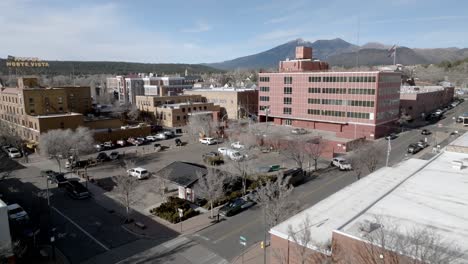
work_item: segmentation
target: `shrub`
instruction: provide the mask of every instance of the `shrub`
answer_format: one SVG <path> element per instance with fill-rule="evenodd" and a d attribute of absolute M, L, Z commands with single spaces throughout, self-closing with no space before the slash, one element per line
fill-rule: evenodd
<path fill-rule="evenodd" d="M 178 210 L 180 208 L 184 209 L 184 214 L 181 220 L 185 220 L 199 214 L 199 212 L 192 209 L 189 202 L 185 200 L 181 199 L 177 197 L 169 197 L 167 202 L 163 203 L 159 206 L 150 210 L 150 213 L 155 215 L 168 221 L 172 223 L 178 223 L 180 220 Z"/>

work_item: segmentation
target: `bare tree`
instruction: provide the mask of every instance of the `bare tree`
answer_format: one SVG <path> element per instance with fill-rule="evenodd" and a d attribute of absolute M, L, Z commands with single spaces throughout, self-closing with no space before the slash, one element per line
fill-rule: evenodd
<path fill-rule="evenodd" d="M 304 138 L 300 137 L 295 137 L 291 139 L 289 139 L 284 143 L 284 147 L 282 149 L 280 153 L 286 157 L 287 158 L 293 160 L 296 164 L 296 166 L 302 169 L 304 168 L 304 165 L 307 159 L 309 154 L 308 154 L 306 146 L 307 142 Z"/>
<path fill-rule="evenodd" d="M 213 209 L 213 205 L 214 201 L 224 195 L 224 182 L 226 177 L 225 173 L 222 172 L 213 168 L 208 168 L 206 176 L 199 172 L 197 172 L 198 181 L 196 187 L 196 192 L 202 197 L 206 198 L 210 204 L 211 218 L 214 218 Z"/>
<path fill-rule="evenodd" d="M 80 155 L 85 154 L 91 151 L 94 141 L 93 134 L 88 128 L 80 127 L 73 131 L 69 129 L 63 130 L 59 129 L 55 130 L 51 130 L 41 135 L 39 141 L 39 147 L 42 154 L 49 157 L 54 158 L 57 162 L 60 172 L 61 170 L 61 160 L 69 156 L 70 155 L 74 155 L 76 159 Z"/>
<path fill-rule="evenodd" d="M 318 161 L 322 154 L 324 148 L 324 144 L 321 138 L 318 137 L 313 139 L 308 140 L 304 146 L 306 154 L 309 159 L 309 165 L 311 159 L 314 163 L 314 170 L 315 172 L 318 168 Z M 310 167 L 309 170 L 310 172 Z"/>
<path fill-rule="evenodd" d="M 69 129 L 65 130 L 61 130 L 57 129 L 58 130 L 51 130 L 41 135 L 39 141 L 39 148 L 42 155 L 50 157 L 55 159 L 59 168 L 59 171 L 61 171 L 61 160 L 69 155 L 71 150 L 73 149 L 74 143 L 71 139 L 72 139 L 72 131 Z"/>
<path fill-rule="evenodd" d="M 355 153 L 355 155 L 350 158 L 349 161 L 351 165 L 353 171 L 355 175 L 357 180 L 360 180 L 362 176 L 365 166 L 361 160 L 361 159 L 358 155 L 361 153 Z"/>
<path fill-rule="evenodd" d="M 254 198 L 259 205 L 263 207 L 267 223 L 268 228 L 272 227 L 281 221 L 288 217 L 296 210 L 297 204 L 290 200 L 289 197 L 294 187 L 288 184 L 290 177 L 285 178 L 283 174 L 279 173 L 275 181 L 267 181 L 265 185 L 259 188 Z"/>
<path fill-rule="evenodd" d="M 162 175 L 157 175 L 157 177 L 155 177 L 155 184 L 156 188 L 155 190 L 162 198 L 164 203 L 165 202 L 167 201 L 166 193 L 167 195 L 168 188 L 167 183 L 168 183 L 166 179 L 168 175 L 172 174 L 172 170 L 165 170 Z"/>
<path fill-rule="evenodd" d="M 192 136 L 200 138 L 200 137 L 211 136 L 212 132 L 216 125 L 214 123 L 211 116 L 207 115 L 190 115 L 188 119 L 187 128 L 188 131 Z"/>
<path fill-rule="evenodd" d="M 365 165 L 365 166 L 369 172 L 370 173 L 374 172 L 377 168 L 379 164 L 379 163 L 383 162 L 385 155 L 384 151 L 380 148 L 379 148 L 374 144 L 366 144 L 368 145 L 363 145 L 357 152 L 356 154 L 360 157 L 361 163 Z"/>
<path fill-rule="evenodd" d="M 114 188 L 115 193 L 116 192 L 118 200 L 125 206 L 126 210 L 126 222 L 130 221 L 129 220 L 130 210 L 131 205 L 136 201 L 135 196 L 135 190 L 137 186 L 138 183 L 136 178 L 126 175 L 121 175 L 113 176 L 113 180 L 116 185 Z"/>
<path fill-rule="evenodd" d="M 139 120 L 140 116 L 140 111 L 135 105 L 131 105 L 127 113 L 127 116 L 130 120 L 134 121 Z"/>
<path fill-rule="evenodd" d="M 360 227 L 364 242 L 357 243 L 352 247 L 348 248 L 354 253 L 354 261 L 365 264 L 381 264 L 383 259 L 385 263 L 394 264 L 408 264 L 431 263 L 441 264 L 444 263 L 458 263 L 459 260 L 466 257 L 467 252 L 463 252 L 456 243 L 449 241 L 444 241 L 441 236 L 437 234 L 435 230 L 428 227 L 423 228 L 417 227 L 404 231 L 399 224 L 394 221 L 385 220 L 380 217 L 375 217 L 373 220 L 362 223 Z M 344 252 L 349 253 L 343 247 Z"/>
<path fill-rule="evenodd" d="M 253 170 L 252 158 L 253 152 L 252 150 L 244 150 L 242 155 L 244 155 L 244 158 L 234 160 L 229 158 L 225 158 L 225 161 L 227 161 L 228 167 L 234 175 L 242 179 L 242 190 L 243 194 L 246 194 L 247 188 L 247 181 L 249 177 L 250 174 L 252 174 Z"/>

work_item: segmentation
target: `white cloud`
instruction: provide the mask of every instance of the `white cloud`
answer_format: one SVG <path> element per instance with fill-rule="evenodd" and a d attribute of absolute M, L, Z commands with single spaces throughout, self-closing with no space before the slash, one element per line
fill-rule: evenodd
<path fill-rule="evenodd" d="M 291 16 L 284 16 L 280 17 L 272 18 L 268 20 L 263 24 L 269 25 L 267 24 L 276 24 L 288 21 L 289 20 L 293 17 Z"/>
<path fill-rule="evenodd" d="M 219 54 L 223 54 L 232 47 L 217 45 L 210 47 L 185 40 L 176 39 L 179 35 L 171 36 L 153 29 L 147 30 L 134 25 L 118 4 L 89 4 L 77 8 L 63 7 L 46 7 L 39 2 L 0 0 L 0 10 L 9 10 L 0 16 L 0 35 L 2 39 L 0 43 L 0 57 L 4 58 L 8 55 L 37 57 L 49 60 L 103 60 L 116 61 L 190 63 L 220 60 Z M 210 26 L 200 23 L 198 28 L 199 32 L 209 30 Z"/>
<path fill-rule="evenodd" d="M 289 40 L 294 37 L 299 37 L 302 32 L 303 34 L 303 31 L 298 29 L 289 29 L 291 30 L 285 29 L 278 29 L 280 30 L 276 30 L 261 34 L 257 36 L 257 39 L 262 41 L 279 40 Z"/>
<path fill-rule="evenodd" d="M 181 30 L 183 31 L 181 32 L 192 33 L 199 33 L 208 31 L 212 30 L 213 27 L 205 22 L 201 21 L 197 21 L 194 26 L 194 27 Z"/>

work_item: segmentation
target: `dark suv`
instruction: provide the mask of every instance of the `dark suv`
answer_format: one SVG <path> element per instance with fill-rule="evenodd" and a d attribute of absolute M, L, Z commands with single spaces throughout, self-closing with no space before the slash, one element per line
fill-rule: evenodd
<path fill-rule="evenodd" d="M 72 198 L 77 199 L 85 199 L 90 197 L 90 194 L 87 188 L 77 181 L 68 181 L 64 186 L 67 192 Z"/>

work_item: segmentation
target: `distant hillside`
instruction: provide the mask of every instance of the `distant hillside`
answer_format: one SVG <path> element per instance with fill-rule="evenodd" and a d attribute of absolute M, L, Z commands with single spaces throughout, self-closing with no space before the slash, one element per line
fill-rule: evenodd
<path fill-rule="evenodd" d="M 378 65 L 393 64 L 393 58 L 388 56 L 388 51 L 385 49 L 360 49 L 359 52 L 359 65 L 371 66 Z M 418 64 L 426 64 L 431 62 L 427 59 L 413 50 L 408 48 L 402 47 L 398 47 L 397 52 L 396 63 L 401 64 L 407 65 Z M 334 66 L 338 66 L 351 67 L 356 66 L 356 52 L 350 52 L 331 56 L 327 59 L 329 63 Z"/>
<path fill-rule="evenodd" d="M 23 74 L 40 74 L 63 75 L 69 75 L 73 72 L 75 75 L 102 74 L 121 74 L 145 72 L 163 73 L 168 74 L 178 73 L 182 74 L 187 69 L 190 74 L 221 72 L 222 71 L 205 65 L 195 64 L 162 64 L 119 62 L 97 61 L 46 61 L 49 62 L 50 67 L 46 68 L 22 68 L 17 70 Z M 0 59 L 0 74 L 8 74 L 9 70 L 6 66 L 6 59 Z"/>
<path fill-rule="evenodd" d="M 295 56 L 295 50 L 296 46 L 304 46 L 313 48 L 313 57 L 323 60 L 327 59 L 329 56 L 354 50 L 358 47 L 341 39 L 337 38 L 338 39 L 326 40 L 318 40 L 312 43 L 301 39 L 297 39 L 278 46 L 264 52 L 218 63 L 213 63 L 203 64 L 219 69 L 228 70 L 240 68 L 245 69 L 274 68 L 278 67 L 278 62 L 287 58 L 293 59 Z"/>
<path fill-rule="evenodd" d="M 313 48 L 313 57 L 328 62 L 333 66 L 340 66 L 351 67 L 356 65 L 356 52 L 358 47 L 341 39 L 337 38 L 330 40 L 319 40 L 311 42 L 300 39 L 294 40 L 278 46 L 266 51 L 255 54 L 217 63 L 213 63 L 203 64 L 216 68 L 226 70 L 231 70 L 239 68 L 248 69 L 262 69 L 277 68 L 279 61 L 288 58 L 295 58 L 295 46 L 305 46 Z M 460 60 L 468 57 L 468 49 L 450 48 L 425 49 L 398 47 L 397 56 L 397 63 L 408 65 L 439 63 L 443 61 L 451 61 Z M 359 59 L 360 65 L 367 65 L 372 66 L 393 63 L 393 59 L 387 57 L 387 50 L 393 45 L 388 45 L 376 42 L 370 42 L 359 47 Z"/>

